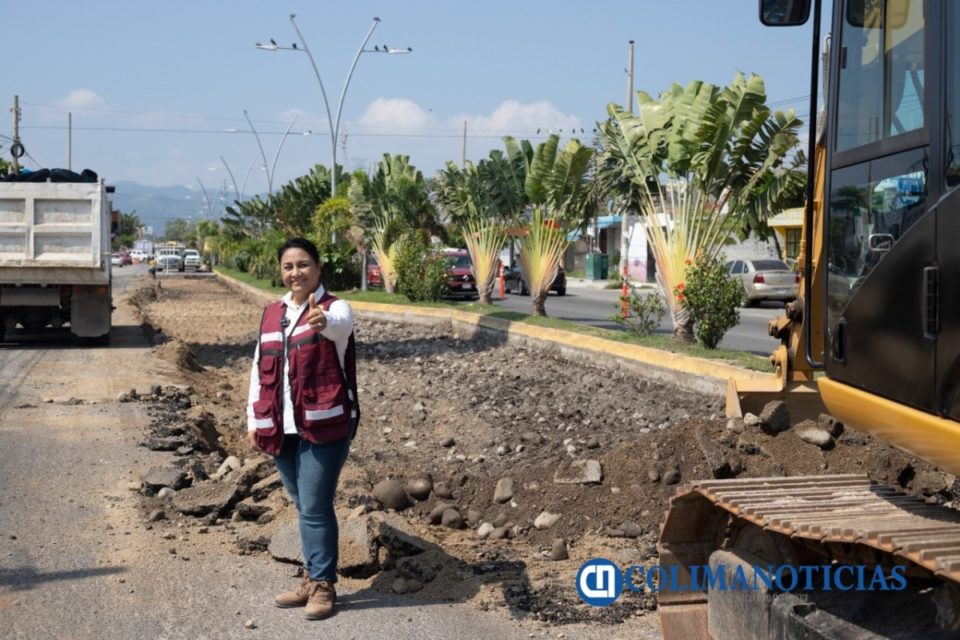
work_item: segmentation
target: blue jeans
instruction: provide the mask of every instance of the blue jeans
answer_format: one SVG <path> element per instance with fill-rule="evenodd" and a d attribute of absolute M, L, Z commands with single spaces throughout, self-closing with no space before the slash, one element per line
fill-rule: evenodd
<path fill-rule="evenodd" d="M 305 568 L 310 579 L 327 581 L 333 583 L 337 581 L 338 539 L 338 525 L 334 508 L 334 499 L 339 476 L 349 451 L 351 438 L 323 444 L 313 444 L 293 435 L 285 435 L 280 455 L 275 456 L 275 462 L 284 485 L 297 509 Z"/>

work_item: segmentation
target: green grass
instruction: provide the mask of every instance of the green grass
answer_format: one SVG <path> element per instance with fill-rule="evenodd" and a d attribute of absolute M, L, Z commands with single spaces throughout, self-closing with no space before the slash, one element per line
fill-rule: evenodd
<path fill-rule="evenodd" d="M 664 335 L 639 336 L 629 331 L 621 331 L 600 328 L 551 317 L 541 317 L 504 309 L 495 305 L 483 305 L 477 302 L 466 304 L 457 304 L 451 301 L 444 301 L 428 303 L 412 303 L 403 294 L 390 294 L 380 290 L 357 291 L 353 290 L 334 293 L 344 300 L 441 308 L 453 308 L 460 311 L 543 327 L 564 330 L 623 343 L 633 344 L 704 359 L 718 360 L 747 369 L 766 372 L 772 371 L 768 358 L 745 352 L 705 348 L 697 344 L 690 345 L 679 343 Z M 281 294 L 285 292 L 284 288 L 272 287 L 269 280 L 256 278 L 247 273 L 218 266 L 214 270 L 256 287 Z"/>

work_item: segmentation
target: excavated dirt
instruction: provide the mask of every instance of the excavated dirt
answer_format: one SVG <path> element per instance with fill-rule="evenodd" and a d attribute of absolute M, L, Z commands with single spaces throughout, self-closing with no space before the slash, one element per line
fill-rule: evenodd
<path fill-rule="evenodd" d="M 727 429 L 720 398 L 707 397 L 647 381 L 627 373 L 571 363 L 547 351 L 508 344 L 497 334 L 468 335 L 452 327 L 376 321 L 359 317 L 356 326 L 362 422 L 341 481 L 338 503 L 340 518 L 380 508 L 372 487 L 387 478 L 401 483 L 429 475 L 435 493 L 399 513 L 408 532 L 440 548 L 437 576 L 411 598 L 471 601 L 477 606 L 552 622 L 620 622 L 632 616 L 653 618 L 654 600 L 649 595 L 626 593 L 614 607 L 593 608 L 581 603 L 573 584 L 577 569 L 587 558 L 607 557 L 622 565 L 655 562 L 657 533 L 669 500 L 680 483 L 712 476 L 701 444 L 706 441 L 724 456 L 727 473 L 742 477 L 857 472 L 941 503 L 951 501 L 955 479 L 848 428 L 828 451 L 800 440 L 796 428 L 772 436 L 749 424 L 741 436 Z M 181 423 L 189 415 L 205 469 L 193 475 L 213 474 L 225 456 L 254 457 L 245 442 L 245 404 L 257 329 L 263 305 L 215 280 L 170 280 L 146 284 L 131 300 L 156 333 L 156 356 L 177 365 L 190 392 L 157 400 L 151 410 L 157 428 Z M 278 489 L 263 510 L 234 516 L 240 553 L 257 552 L 294 514 Z M 590 484 L 561 484 L 554 481 L 579 459 L 600 462 L 602 481 Z M 431 524 L 429 513 L 441 502 L 453 504 L 470 524 L 460 530 Z M 375 576 L 345 580 L 348 585 L 390 589 L 399 574 L 389 561 Z M 494 502 L 495 487 L 502 478 L 513 479 L 513 495 L 503 503 Z M 480 538 L 476 532 L 481 521 L 504 527 L 502 539 Z M 550 560 L 550 551 L 559 537 L 565 541 L 570 559 Z M 539 530 L 533 523 L 543 511 L 560 515 L 553 525 Z M 156 498 L 144 498 L 144 514 L 156 506 Z M 436 498 L 442 484 L 453 497 Z"/>

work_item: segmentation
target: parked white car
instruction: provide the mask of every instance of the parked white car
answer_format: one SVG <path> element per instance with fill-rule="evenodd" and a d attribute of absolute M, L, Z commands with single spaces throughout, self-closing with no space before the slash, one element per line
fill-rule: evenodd
<path fill-rule="evenodd" d="M 201 266 L 201 258 L 199 252 L 193 249 L 187 249 L 184 254 L 183 261 L 184 269 L 186 270 L 199 271 Z"/>
<path fill-rule="evenodd" d="M 148 254 L 142 250 L 138 249 L 129 250 L 129 254 L 132 259 L 137 262 L 145 262 L 150 259 Z"/>
<path fill-rule="evenodd" d="M 183 261 L 178 250 L 174 249 L 160 249 L 157 259 L 157 269 L 164 271 L 184 271 Z"/>
<path fill-rule="evenodd" d="M 118 253 L 111 253 L 111 266 L 116 267 L 122 267 L 123 263 L 122 256 Z"/>

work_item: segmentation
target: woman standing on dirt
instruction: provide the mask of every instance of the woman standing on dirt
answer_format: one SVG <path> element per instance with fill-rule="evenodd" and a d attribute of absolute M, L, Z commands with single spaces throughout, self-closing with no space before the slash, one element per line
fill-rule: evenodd
<path fill-rule="evenodd" d="M 327 618 L 333 611 L 336 595 L 338 547 L 338 527 L 334 509 L 334 497 L 339 475 L 348 453 L 358 419 L 352 310 L 349 305 L 326 292 L 320 281 L 319 255 L 315 244 L 303 238 L 291 238 L 277 251 L 283 284 L 290 290 L 282 299 L 265 307 L 252 369 L 248 407 L 248 441 L 253 448 L 273 455 L 280 476 L 297 509 L 305 568 L 299 588 L 274 597 L 278 607 L 305 607 L 306 619 Z"/>

